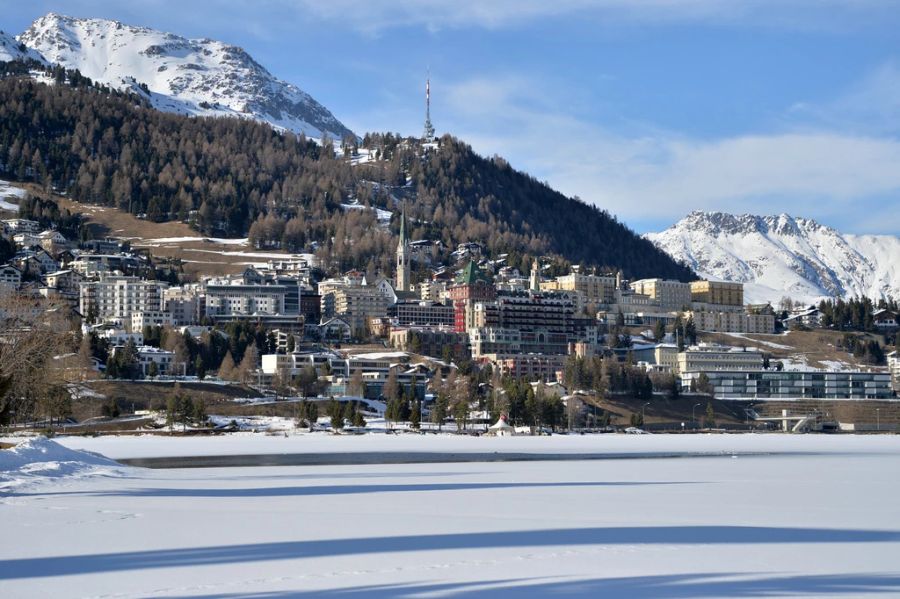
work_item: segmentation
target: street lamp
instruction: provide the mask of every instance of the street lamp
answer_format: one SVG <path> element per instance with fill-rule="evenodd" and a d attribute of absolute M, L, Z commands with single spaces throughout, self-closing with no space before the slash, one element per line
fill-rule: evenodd
<path fill-rule="evenodd" d="M 877 429 L 880 433 L 880 408 L 876 408 Z"/>
<path fill-rule="evenodd" d="M 696 407 L 701 406 L 702 402 L 698 403 L 696 403 L 692 408 L 692 423 L 695 429 L 697 422 L 695 416 L 695 411 Z"/>
<path fill-rule="evenodd" d="M 641 422 L 642 426 L 644 425 L 645 415 L 645 407 L 651 402 L 647 402 L 642 405 L 641 410 L 642 417 L 641 418 Z"/>

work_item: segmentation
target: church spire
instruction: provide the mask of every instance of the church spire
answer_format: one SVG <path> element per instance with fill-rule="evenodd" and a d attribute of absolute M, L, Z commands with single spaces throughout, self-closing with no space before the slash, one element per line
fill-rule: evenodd
<path fill-rule="evenodd" d="M 404 206 L 401 214 L 399 238 L 396 255 L 396 271 L 395 286 L 397 291 L 407 292 L 410 291 L 411 275 L 411 260 L 410 249 L 406 231 L 406 207 Z"/>
<path fill-rule="evenodd" d="M 406 210 L 405 205 L 402 209 L 400 225 L 399 236 L 399 244 L 402 246 L 406 244 L 406 237 L 405 226 L 406 218 L 405 213 L 406 215 Z"/>

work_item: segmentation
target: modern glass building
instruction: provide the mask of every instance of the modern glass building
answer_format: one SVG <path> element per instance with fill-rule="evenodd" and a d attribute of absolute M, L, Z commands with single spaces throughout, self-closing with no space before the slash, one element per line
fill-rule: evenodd
<path fill-rule="evenodd" d="M 713 388 L 714 396 L 720 400 L 771 399 L 775 400 L 790 399 L 880 399 L 895 399 L 891 384 L 890 373 L 884 372 L 836 371 L 832 372 L 812 371 L 692 371 L 682 373 L 682 384 L 685 389 L 690 389 L 693 383 L 698 380 L 701 374 L 705 374 Z"/>

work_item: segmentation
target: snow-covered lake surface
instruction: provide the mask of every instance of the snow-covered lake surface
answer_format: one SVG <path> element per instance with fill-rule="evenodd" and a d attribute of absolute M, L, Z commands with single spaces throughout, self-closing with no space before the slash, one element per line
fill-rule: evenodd
<path fill-rule="evenodd" d="M 658 435 L 484 439 L 450 437 L 297 435 L 286 438 L 247 434 L 209 439 L 109 438 L 38 441 L 15 452 L 0 451 L 0 510 L 6 541 L 0 545 L 0 593 L 4 597 L 247 597 L 465 597 L 487 595 L 506 597 L 584 596 L 651 597 L 900 596 L 900 436 Z M 463 451 L 710 453 L 710 457 L 626 460 L 147 470 L 123 467 L 79 448 L 114 456 L 209 455 L 294 452 Z"/>

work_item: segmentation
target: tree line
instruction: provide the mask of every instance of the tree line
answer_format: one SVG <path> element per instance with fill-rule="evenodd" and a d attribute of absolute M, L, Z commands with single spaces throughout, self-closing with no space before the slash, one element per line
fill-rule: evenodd
<path fill-rule="evenodd" d="M 182 220 L 206 234 L 248 235 L 255 246 L 317 252 L 333 270 L 362 269 L 390 272 L 399 219 L 383 227 L 371 207 L 399 213 L 399 203 L 407 204 L 412 237 L 442 241 L 448 253 L 460 242 L 479 241 L 494 257 L 504 253 L 524 265 L 535 255 L 558 256 L 567 263 L 624 270 L 628 277 L 659 276 L 687 280 L 694 274 L 599 208 L 555 192 L 549 186 L 511 168 L 502 158 L 482 158 L 463 142 L 446 135 L 435 148 L 425 150 L 416 139 L 387 134 L 368 134 L 362 144 L 378 159 L 355 167 L 327 142 L 320 146 L 301 135 L 275 131 L 268 125 L 240 119 L 180 116 L 151 109 L 140 95 L 89 85 L 44 85 L 14 73 L 0 81 L 0 173 L 8 178 L 38 183 L 44 190 L 64 193 L 78 201 L 115 207 L 153 221 Z M 348 201 L 369 209 L 346 209 Z M 64 73 L 62 79 L 81 81 Z"/>

